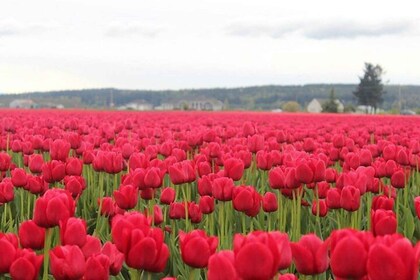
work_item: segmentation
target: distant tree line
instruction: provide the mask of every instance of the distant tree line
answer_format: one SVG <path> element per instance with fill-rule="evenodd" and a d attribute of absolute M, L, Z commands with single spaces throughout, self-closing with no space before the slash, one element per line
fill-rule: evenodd
<path fill-rule="evenodd" d="M 48 100 L 48 102 L 54 102 L 58 100 L 76 100 L 78 104 L 88 107 L 99 108 L 108 107 L 112 100 L 115 106 L 121 106 L 130 102 L 142 100 L 156 106 L 162 103 L 170 103 L 181 99 L 202 98 L 213 98 L 225 103 L 229 109 L 269 110 L 281 108 L 286 102 L 294 101 L 303 109 L 314 98 L 321 99 L 325 99 L 329 97 L 332 88 L 334 88 L 334 96 L 342 102 L 345 106 L 358 104 L 358 98 L 354 93 L 359 86 L 355 84 L 310 84 L 312 85 L 294 86 L 277 86 L 273 85 L 236 88 L 188 89 L 173 91 L 126 90 L 109 88 L 97 89 L 72 90 L 49 92 L 39 92 L 20 94 L 6 94 L 0 95 L 0 102 L 3 106 L 9 104 L 13 99 L 29 98 L 36 101 L 43 100 Z M 420 86 L 401 86 L 403 103 L 412 108 L 420 108 Z M 388 93 L 380 97 L 383 99 L 382 104 L 378 103 L 378 106 L 385 109 L 391 109 L 399 99 L 399 87 L 394 85 L 384 85 L 382 89 Z"/>

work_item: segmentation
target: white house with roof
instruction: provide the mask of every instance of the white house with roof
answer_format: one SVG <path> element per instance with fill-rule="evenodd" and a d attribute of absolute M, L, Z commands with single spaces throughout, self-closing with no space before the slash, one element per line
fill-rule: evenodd
<path fill-rule="evenodd" d="M 314 113 L 321 113 L 322 111 L 322 105 L 324 102 L 328 102 L 328 100 L 314 98 L 314 99 L 311 100 L 307 106 L 307 112 Z M 344 111 L 344 105 L 339 99 L 335 99 L 334 101 L 337 105 L 337 109 L 338 113 L 343 113 Z"/>
<path fill-rule="evenodd" d="M 33 100 L 29 99 L 16 99 L 11 102 L 10 101 L 9 107 L 12 108 L 21 108 L 26 109 L 35 108 L 36 106 L 35 102 Z"/>

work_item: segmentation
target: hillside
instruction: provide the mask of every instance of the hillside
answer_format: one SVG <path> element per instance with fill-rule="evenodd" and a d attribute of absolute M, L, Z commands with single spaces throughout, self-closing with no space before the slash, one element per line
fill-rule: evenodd
<path fill-rule="evenodd" d="M 219 88 L 152 91 L 148 90 L 134 90 L 112 89 L 108 88 L 102 89 L 91 89 L 25 93 L 19 94 L 6 94 L 0 95 L 0 104 L 4 107 L 8 107 L 10 102 L 16 99 L 31 99 L 38 104 L 61 104 L 65 107 L 92 108 L 104 108 L 108 107 L 112 99 L 116 107 L 126 104 L 130 102 L 142 100 L 156 106 L 162 103 L 172 102 L 179 100 L 197 98 L 213 98 L 222 101 L 228 109 L 269 110 L 279 108 L 282 103 L 289 101 L 296 101 L 304 106 L 314 98 L 324 99 L 328 98 L 330 90 L 334 87 L 337 97 L 346 105 L 358 105 L 352 93 L 356 89 L 356 84 L 311 84 L 300 86 L 293 85 L 287 86 L 270 85 L 264 86 L 258 86 L 235 88 Z M 409 109 L 415 109 L 420 108 L 420 86 L 405 85 L 401 87 L 401 98 L 402 108 Z M 387 92 L 384 98 L 384 102 L 382 108 L 389 110 L 398 106 L 399 98 L 399 86 L 395 85 L 389 85 L 384 88 Z"/>

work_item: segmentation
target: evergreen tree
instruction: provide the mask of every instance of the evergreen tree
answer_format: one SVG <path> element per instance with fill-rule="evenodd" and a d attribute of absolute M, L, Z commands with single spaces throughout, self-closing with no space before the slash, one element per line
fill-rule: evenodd
<path fill-rule="evenodd" d="M 336 100 L 335 91 L 333 87 L 330 92 L 330 95 L 329 100 L 322 104 L 322 112 L 338 113 L 338 105 Z"/>
<path fill-rule="evenodd" d="M 360 82 L 355 92 L 353 92 L 354 96 L 358 99 L 358 104 L 362 105 L 371 106 L 375 112 L 378 107 L 383 101 L 383 96 L 385 93 L 384 88 L 381 77 L 384 72 L 381 66 L 379 65 L 374 66 L 373 64 L 369 63 L 365 63 L 364 73 L 363 77 L 359 77 Z"/>

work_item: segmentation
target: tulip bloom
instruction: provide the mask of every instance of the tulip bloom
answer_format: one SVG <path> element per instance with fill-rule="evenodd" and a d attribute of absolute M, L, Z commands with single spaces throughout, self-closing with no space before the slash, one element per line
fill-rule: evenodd
<path fill-rule="evenodd" d="M 232 251 L 224 250 L 212 255 L 209 259 L 207 276 L 208 280 L 222 280 L 226 279 L 239 280 L 234 264 L 234 254 Z"/>
<path fill-rule="evenodd" d="M 313 234 L 307 234 L 301 238 L 299 242 L 295 243 L 291 243 L 292 254 L 295 265 L 298 272 L 305 275 L 314 275 L 319 274 L 325 271 L 328 267 L 328 247 L 326 242 L 324 242 L 315 235 Z"/>
<path fill-rule="evenodd" d="M 218 200 L 223 201 L 228 201 L 232 199 L 232 192 L 234 188 L 234 183 L 232 179 L 224 177 L 220 177 L 213 180 L 212 189 L 213 196 Z"/>
<path fill-rule="evenodd" d="M 99 254 L 91 256 L 87 259 L 86 264 L 86 270 L 83 279 L 86 280 L 107 280 L 109 279 L 109 275 L 110 261 L 108 256 L 103 254 Z"/>
<path fill-rule="evenodd" d="M 51 272 L 55 279 L 61 280 L 74 279 L 80 279 L 84 274 L 86 270 L 85 256 L 83 254 L 80 248 L 74 245 L 68 245 L 64 246 L 60 246 L 56 247 L 50 251 L 50 264 Z"/>
<path fill-rule="evenodd" d="M 215 253 L 218 243 L 218 238 L 211 236 L 208 237 L 203 230 L 194 230 L 188 233 L 180 231 L 179 235 L 181 255 L 183 261 L 188 265 L 195 268 L 203 268 L 207 266 L 210 256 Z"/>
<path fill-rule="evenodd" d="M 372 280 L 391 280 L 396 279 L 407 280 L 418 279 L 418 256 L 416 256 L 415 250 L 409 240 L 399 235 L 389 235 L 387 236 L 376 238 L 375 244 L 372 245 L 369 251 L 367 265 L 368 278 Z"/>
<path fill-rule="evenodd" d="M 243 175 L 244 171 L 244 164 L 242 160 L 241 159 L 233 158 L 233 157 L 224 161 L 224 176 L 230 178 L 235 181 L 236 181 L 240 180 Z"/>
<path fill-rule="evenodd" d="M 82 174 L 83 167 L 83 163 L 80 159 L 76 158 L 68 158 L 66 162 L 65 168 L 66 174 L 67 175 L 77 176 L 81 176 Z"/>
<path fill-rule="evenodd" d="M 51 159 L 60 161 L 65 162 L 69 154 L 71 147 L 70 143 L 64 140 L 58 139 L 56 139 L 51 143 L 50 150 Z"/>
<path fill-rule="evenodd" d="M 163 242 L 164 238 L 162 230 L 159 228 L 151 228 L 145 215 L 135 212 L 121 216 L 116 216 L 113 221 L 111 232 L 113 240 L 118 249 L 125 255 L 125 260 L 128 266 L 132 268 L 141 269 L 151 272 L 162 272 L 164 269 L 169 256 L 169 250 L 166 244 Z"/>
<path fill-rule="evenodd" d="M 14 187 L 10 179 L 4 179 L 4 180 L 0 182 L 0 204 L 6 203 L 10 202 L 14 200 Z"/>
<path fill-rule="evenodd" d="M 331 239 L 331 257 L 330 266 L 335 277 L 342 279 L 361 279 L 367 274 L 367 270 L 366 266 L 367 262 L 370 243 L 373 242 L 373 238 L 371 234 L 367 232 L 358 232 L 354 230 L 337 230 L 332 233 L 330 237 Z"/>
<path fill-rule="evenodd" d="M 185 160 L 186 161 L 179 162 L 174 164 L 168 168 L 170 178 L 173 184 L 177 185 L 181 184 L 188 183 L 195 181 L 196 177 L 194 167 L 192 162 L 191 161 Z"/>
<path fill-rule="evenodd" d="M 23 248 L 29 248 L 35 250 L 39 250 L 43 248 L 44 246 L 45 234 L 45 230 L 43 227 L 39 227 L 33 220 L 26 220 L 20 224 L 18 234 L 20 243 Z"/>
<path fill-rule="evenodd" d="M 121 185 L 118 190 L 115 190 L 113 194 L 117 205 L 121 208 L 126 210 L 134 208 L 137 204 L 138 200 L 138 189 L 131 185 Z"/>
<path fill-rule="evenodd" d="M 114 276 L 118 275 L 121 271 L 124 260 L 124 254 L 120 252 L 114 244 L 108 241 L 104 245 L 101 251 L 101 253 L 108 256 L 110 263 L 110 274 Z"/>
<path fill-rule="evenodd" d="M 275 238 L 269 233 L 263 232 L 253 232 L 247 236 L 243 236 L 239 234 L 235 234 L 233 243 L 235 258 L 235 267 L 239 277 L 240 277 L 244 280 L 259 279 L 272 279 L 277 272 L 281 263 L 281 253 L 278 248 Z"/>
<path fill-rule="evenodd" d="M 52 160 L 52 161 L 44 163 L 42 169 L 42 174 L 45 181 L 49 183 L 53 183 L 61 181 L 65 176 L 65 165 L 60 161 Z"/>
<path fill-rule="evenodd" d="M 28 164 L 29 170 L 33 173 L 41 173 L 42 171 L 42 167 L 44 163 L 44 162 L 43 158 L 41 154 L 33 154 L 29 156 L 29 160 Z"/>
<path fill-rule="evenodd" d="M 360 205 L 360 190 L 357 188 L 353 186 L 349 185 L 344 187 L 341 192 L 340 202 L 340 206 L 344 209 L 348 211 L 355 211 L 359 209 Z"/>
<path fill-rule="evenodd" d="M 22 187 L 26 186 L 27 182 L 27 175 L 24 169 L 19 168 L 15 168 L 15 169 L 11 171 L 11 180 L 12 184 L 16 187 Z"/>
<path fill-rule="evenodd" d="M 42 227 L 47 228 L 53 227 L 59 225 L 59 221 L 64 221 L 73 216 L 75 211 L 75 203 L 69 192 L 65 190 L 59 189 L 48 189 L 43 196 L 38 198 L 35 203 L 33 220 L 37 225 Z"/>
<path fill-rule="evenodd" d="M 260 211 L 262 198 L 260 194 L 251 186 L 240 186 L 233 189 L 232 196 L 232 202 L 235 210 L 243 212 L 248 216 L 253 217 L 257 215 Z"/>
<path fill-rule="evenodd" d="M 372 210 L 371 215 L 371 225 L 372 231 L 375 236 L 379 235 L 383 235 L 396 233 L 397 228 L 397 224 L 396 215 L 393 211 L 389 210 L 380 209 L 376 210 Z"/>
<path fill-rule="evenodd" d="M 210 196 L 201 196 L 199 200 L 199 207 L 202 213 L 205 214 L 209 214 L 213 212 L 215 207 L 214 198 Z"/>
<path fill-rule="evenodd" d="M 16 258 L 11 265 L 10 270 L 10 274 L 12 279 L 19 280 L 34 280 L 38 279 L 40 268 L 43 260 L 43 256 L 38 256 L 32 251 L 27 249 L 17 250 Z"/>
<path fill-rule="evenodd" d="M 86 222 L 81 219 L 72 217 L 65 221 L 60 221 L 60 239 L 62 245 L 76 245 L 82 248 L 86 241 L 87 229 Z"/>
<path fill-rule="evenodd" d="M 264 212 L 273 212 L 277 211 L 278 208 L 277 195 L 271 192 L 266 192 L 263 197 L 262 200 L 262 205 Z"/>
<path fill-rule="evenodd" d="M 6 236 L 1 233 L 0 234 L 0 250 L 1 254 L 0 261 L 0 274 L 7 273 L 8 273 L 12 264 L 16 257 L 17 249 L 17 244 L 15 244 Z"/>

